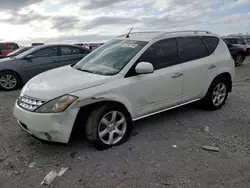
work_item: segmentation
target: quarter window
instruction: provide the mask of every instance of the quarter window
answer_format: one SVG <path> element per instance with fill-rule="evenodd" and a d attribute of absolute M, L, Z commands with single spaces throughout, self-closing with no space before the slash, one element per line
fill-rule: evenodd
<path fill-rule="evenodd" d="M 220 40 L 216 37 L 206 36 L 204 36 L 202 37 L 204 41 L 205 41 L 208 46 L 210 50 L 210 54 L 212 54 L 214 52 L 218 45 L 219 41 Z"/>
<path fill-rule="evenodd" d="M 162 40 L 155 43 L 146 50 L 138 60 L 137 62 L 149 62 L 153 65 L 155 70 L 163 68 L 174 65 L 178 63 L 178 51 L 176 39 L 165 39 L 167 40 Z"/>
<path fill-rule="evenodd" d="M 185 38 L 180 38 L 179 37 L 178 42 L 180 46 L 181 62 L 186 62 L 198 59 L 205 57 L 209 55 L 208 50 L 208 49 L 200 37 L 187 37 Z"/>
<path fill-rule="evenodd" d="M 41 58 L 50 57 L 57 56 L 57 47 L 51 47 L 43 49 L 42 49 L 38 51 L 33 53 L 33 56 L 36 58 Z"/>

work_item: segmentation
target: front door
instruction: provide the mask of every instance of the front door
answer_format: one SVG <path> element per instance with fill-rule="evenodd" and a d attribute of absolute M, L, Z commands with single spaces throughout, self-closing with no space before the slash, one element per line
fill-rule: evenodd
<path fill-rule="evenodd" d="M 34 57 L 31 59 L 25 59 L 24 62 L 25 73 L 28 79 L 29 79 L 41 73 L 54 68 L 56 67 L 56 63 L 58 62 L 58 52 L 57 47 L 48 47 L 39 50 L 30 54 Z"/>
<path fill-rule="evenodd" d="M 181 65 L 179 65 L 177 44 L 176 39 L 165 39 L 155 43 L 146 50 L 131 69 L 128 74 L 126 79 L 131 84 L 123 91 L 128 93 L 129 99 L 133 105 L 133 109 L 136 109 L 135 115 L 134 119 L 136 119 L 149 114 L 157 112 L 176 105 L 180 104 L 181 100 L 182 91 L 183 83 L 183 76 L 182 69 Z M 134 73 L 133 74 L 135 66 L 140 62 L 150 62 L 154 66 L 155 72 L 148 74 L 142 74 L 138 75 Z"/>

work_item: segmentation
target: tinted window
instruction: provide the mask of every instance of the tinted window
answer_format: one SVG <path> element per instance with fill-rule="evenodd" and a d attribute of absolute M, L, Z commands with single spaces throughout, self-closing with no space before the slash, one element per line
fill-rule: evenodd
<path fill-rule="evenodd" d="M 215 50 L 219 42 L 219 39 L 216 37 L 204 36 L 202 37 L 208 46 L 210 50 L 210 54 L 212 54 Z"/>
<path fill-rule="evenodd" d="M 36 58 L 41 58 L 48 57 L 57 56 L 57 47 L 50 47 L 48 48 L 47 48 L 39 50 L 38 51 L 33 53 L 32 55 Z"/>
<path fill-rule="evenodd" d="M 179 38 L 178 41 L 180 45 L 181 58 L 182 62 L 185 62 L 194 60 L 199 59 L 205 57 L 209 55 L 208 50 L 206 46 L 200 37 L 188 37 L 184 38 Z"/>
<path fill-rule="evenodd" d="M 176 39 L 167 39 L 155 43 L 146 50 L 142 55 L 137 62 L 143 62 L 141 61 L 148 62 L 149 62 L 153 64 L 155 70 L 163 68 L 174 65 L 178 63 L 178 51 Z"/>
<path fill-rule="evenodd" d="M 81 50 L 78 48 L 72 48 L 72 54 L 81 54 Z"/>
<path fill-rule="evenodd" d="M 73 47 L 68 46 L 59 47 L 61 48 L 61 55 L 71 55 L 78 54 L 82 54 L 81 49 Z"/>
<path fill-rule="evenodd" d="M 238 39 L 236 39 L 237 44 L 241 44 L 244 45 L 244 42 L 242 40 Z"/>
<path fill-rule="evenodd" d="M 61 51 L 61 55 L 71 55 L 71 49 L 69 47 L 63 46 L 65 47 L 60 47 Z"/>

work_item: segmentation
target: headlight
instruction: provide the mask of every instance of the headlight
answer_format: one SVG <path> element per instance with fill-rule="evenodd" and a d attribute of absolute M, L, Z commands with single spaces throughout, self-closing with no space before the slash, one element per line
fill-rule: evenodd
<path fill-rule="evenodd" d="M 62 112 L 67 109 L 70 105 L 78 99 L 78 97 L 69 95 L 65 95 L 60 97 L 59 97 L 48 102 L 41 106 L 37 109 L 36 108 L 35 112 L 42 113 L 57 113 Z"/>

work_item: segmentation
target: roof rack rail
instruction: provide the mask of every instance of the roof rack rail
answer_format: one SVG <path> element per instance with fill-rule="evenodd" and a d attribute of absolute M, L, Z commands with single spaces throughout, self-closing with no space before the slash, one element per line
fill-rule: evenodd
<path fill-rule="evenodd" d="M 165 32 L 164 34 L 176 33 L 187 32 L 195 32 L 193 33 L 203 32 L 208 34 L 212 34 L 212 32 L 203 30 L 186 30 L 180 31 L 182 30 L 178 31 L 173 31 Z"/>
<path fill-rule="evenodd" d="M 164 32 L 158 36 L 154 38 L 154 39 L 162 37 L 167 34 L 178 33 L 192 32 L 196 34 L 196 33 L 201 32 L 209 34 L 212 34 L 212 32 L 203 30 L 181 30 L 183 31 L 179 30 L 181 31 L 172 31 Z"/>

